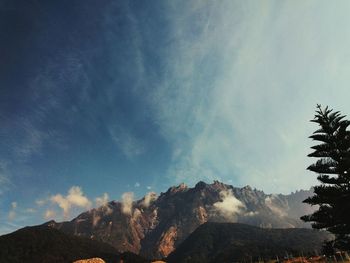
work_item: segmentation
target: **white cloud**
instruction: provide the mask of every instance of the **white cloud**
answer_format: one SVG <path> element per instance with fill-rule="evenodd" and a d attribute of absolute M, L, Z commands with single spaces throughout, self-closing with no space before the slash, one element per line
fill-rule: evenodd
<path fill-rule="evenodd" d="M 137 208 L 135 208 L 133 214 L 132 218 L 133 220 L 137 220 L 142 214 L 142 212 Z"/>
<path fill-rule="evenodd" d="M 16 218 L 17 213 L 16 212 L 17 206 L 17 202 L 11 202 L 11 208 L 8 214 L 8 218 L 11 222 L 12 221 Z"/>
<path fill-rule="evenodd" d="M 48 220 L 53 219 L 56 217 L 56 212 L 53 210 L 49 209 L 45 211 L 44 215 L 44 219 Z"/>
<path fill-rule="evenodd" d="M 56 194 L 58 195 L 55 195 L 50 198 L 51 202 L 52 202 L 58 205 L 63 211 L 63 215 L 66 220 L 69 216 L 69 214 L 71 207 L 71 205 L 67 199 L 60 194 Z"/>
<path fill-rule="evenodd" d="M 246 213 L 243 215 L 249 217 L 257 216 L 259 213 L 258 211 L 250 211 Z"/>
<path fill-rule="evenodd" d="M 240 214 L 245 207 L 243 203 L 234 196 L 232 190 L 225 190 L 220 192 L 221 201 L 217 202 L 213 204 L 215 210 L 226 219 L 230 220 L 234 219 L 236 215 Z"/>
<path fill-rule="evenodd" d="M 135 187 L 137 188 L 141 186 L 139 182 L 136 182 L 134 186 Z"/>
<path fill-rule="evenodd" d="M 134 193 L 132 192 L 126 192 L 122 194 L 122 212 L 127 215 L 131 215 L 132 213 L 133 203 L 134 197 Z"/>
<path fill-rule="evenodd" d="M 97 197 L 95 200 L 96 205 L 100 211 L 102 211 L 104 215 L 110 215 L 113 211 L 113 209 L 109 207 L 108 203 L 109 199 L 109 197 L 107 193 L 104 193 L 101 197 Z M 94 221 L 93 225 L 96 225 L 99 220 L 100 220 L 100 216 L 94 213 L 93 217 L 94 217 L 93 221 Z"/>
<path fill-rule="evenodd" d="M 287 216 L 287 212 L 275 202 L 276 198 L 274 195 L 272 195 L 265 198 L 265 203 L 270 209 L 270 210 L 278 216 L 281 217 L 285 217 Z"/>
<path fill-rule="evenodd" d="M 95 227 L 99 222 L 101 218 L 101 216 L 96 214 L 95 212 L 93 215 L 92 225 Z"/>
<path fill-rule="evenodd" d="M 11 221 L 15 219 L 16 215 L 16 212 L 14 210 L 10 210 L 12 211 L 9 211 L 8 215 L 8 219 Z"/>
<path fill-rule="evenodd" d="M 95 198 L 95 202 L 97 207 L 104 206 L 108 204 L 109 198 L 108 194 L 106 193 L 105 193 L 100 197 Z"/>
<path fill-rule="evenodd" d="M 58 205 L 62 210 L 63 212 L 63 216 L 66 220 L 69 217 L 71 208 L 74 207 L 88 209 L 91 207 L 91 203 L 88 198 L 84 195 L 80 187 L 76 186 L 74 186 L 69 189 L 67 196 L 62 196 L 61 194 L 57 194 L 50 197 L 51 202 Z"/>
<path fill-rule="evenodd" d="M 82 191 L 80 187 L 76 186 L 73 186 L 69 191 L 67 196 L 66 197 L 69 202 L 73 205 L 75 205 L 81 207 L 87 208 L 91 206 L 91 203 L 86 196 L 84 196 Z"/>
<path fill-rule="evenodd" d="M 27 208 L 25 211 L 25 212 L 30 213 L 35 213 L 36 211 L 36 209 L 32 208 Z"/>
<path fill-rule="evenodd" d="M 41 200 L 36 200 L 35 202 L 38 206 L 42 206 L 46 204 L 48 200 L 47 200 L 39 199 Z"/>
<path fill-rule="evenodd" d="M 142 205 L 147 208 L 150 206 L 151 202 L 155 201 L 157 198 L 157 194 L 154 192 L 151 192 L 147 193 L 144 197 L 143 202 L 142 200 Z"/>

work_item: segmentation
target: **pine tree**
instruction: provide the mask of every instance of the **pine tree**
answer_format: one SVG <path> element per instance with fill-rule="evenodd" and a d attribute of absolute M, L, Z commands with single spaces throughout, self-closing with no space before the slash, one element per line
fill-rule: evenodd
<path fill-rule="evenodd" d="M 322 183 L 314 188 L 314 195 L 304 200 L 304 203 L 320 206 L 313 214 L 301 217 L 301 219 L 307 222 L 312 222 L 312 227 L 318 229 L 323 229 L 327 230 L 335 235 L 335 239 L 334 246 L 341 249 L 350 249 L 350 133 L 347 129 L 350 124 L 350 121 L 343 119 L 347 116 L 341 115 L 339 111 L 335 112 L 327 107 L 323 109 L 318 104 L 315 117 L 312 121 L 318 124 L 321 127 L 313 133 L 309 138 L 322 143 L 311 147 L 314 151 L 307 156 L 318 158 L 316 162 L 308 167 L 307 169 L 318 174 L 317 180 Z"/>

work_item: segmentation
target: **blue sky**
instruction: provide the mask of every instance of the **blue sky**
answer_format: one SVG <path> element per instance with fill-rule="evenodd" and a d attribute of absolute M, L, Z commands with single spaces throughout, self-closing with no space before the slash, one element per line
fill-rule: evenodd
<path fill-rule="evenodd" d="M 192 185 L 201 180 L 209 182 L 215 179 L 237 186 L 251 185 L 268 193 L 286 193 L 315 185 L 315 176 L 304 169 L 313 161 L 305 157 L 312 143 L 307 138 L 316 127 L 308 121 L 313 117 L 316 104 L 329 105 L 345 114 L 350 114 L 349 94 L 350 72 L 350 1 L 306 1 L 70 1 L 66 0 L 54 1 L 0 1 L 0 233 L 6 233 L 25 225 L 38 224 L 53 218 L 57 220 L 70 219 L 78 213 L 109 200 L 121 200 L 123 192 L 133 192 L 136 199 L 151 191 L 160 192 L 175 184 L 183 182 Z"/>

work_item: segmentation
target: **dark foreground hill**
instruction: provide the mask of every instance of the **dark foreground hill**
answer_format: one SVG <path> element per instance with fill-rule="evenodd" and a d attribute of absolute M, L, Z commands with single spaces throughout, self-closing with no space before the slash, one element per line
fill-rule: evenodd
<path fill-rule="evenodd" d="M 66 234 L 58 230 L 44 226 L 37 226 L 33 227 L 27 227 L 6 235 L 0 236 L 0 262 L 13 263 L 22 262 L 31 263 L 29 262 L 42 263 L 63 263 L 72 262 L 79 259 L 98 257 L 103 259 L 108 263 L 119 262 L 121 257 L 124 257 L 124 262 L 147 262 L 138 256 L 131 253 L 123 254 L 118 253 L 116 249 L 109 245 L 104 243 L 89 239 Z"/>
<path fill-rule="evenodd" d="M 196 263 L 203 263 L 220 262 L 220 263 L 241 261 L 256 261 L 264 259 L 281 258 L 285 257 L 287 253 L 294 256 L 312 254 L 318 253 L 322 245 L 323 241 L 330 238 L 330 234 L 310 229 L 300 229 L 296 228 L 284 229 L 267 229 L 236 223 L 205 223 L 198 228 L 182 243 L 178 247 L 175 251 L 168 256 L 167 263 L 183 263 L 187 262 Z"/>

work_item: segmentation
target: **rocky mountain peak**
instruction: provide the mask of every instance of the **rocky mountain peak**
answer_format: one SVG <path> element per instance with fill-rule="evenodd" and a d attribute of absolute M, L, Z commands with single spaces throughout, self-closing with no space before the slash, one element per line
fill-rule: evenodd
<path fill-rule="evenodd" d="M 201 190 L 207 187 L 207 184 L 204 182 L 203 181 L 199 181 L 195 186 L 194 188 L 198 190 Z"/>
<path fill-rule="evenodd" d="M 242 188 L 243 190 L 252 191 L 253 190 L 251 186 L 249 185 L 247 185 Z"/>
<path fill-rule="evenodd" d="M 55 220 L 51 220 L 43 224 L 44 225 L 51 227 L 52 227 L 56 226 L 57 222 Z"/>
<path fill-rule="evenodd" d="M 170 187 L 167 192 L 174 193 L 172 194 L 179 192 L 183 192 L 188 190 L 188 186 L 184 183 L 182 183 L 177 186 Z"/>
<path fill-rule="evenodd" d="M 90 212 L 86 212 L 69 222 L 57 223 L 53 221 L 47 222 L 46 225 L 57 228 L 69 233 L 103 241 L 109 243 L 120 251 L 129 251 L 141 254 L 149 258 L 166 256 L 173 250 L 191 233 L 199 226 L 206 222 L 238 222 L 263 227 L 275 228 L 298 227 L 306 226 L 298 218 L 306 213 L 308 206 L 302 203 L 306 196 L 313 193 L 309 191 L 296 192 L 291 195 L 269 195 L 248 186 L 240 188 L 225 184 L 216 180 L 210 184 L 200 181 L 191 189 L 183 183 L 177 186 L 170 187 L 167 191 L 158 197 L 155 193 L 150 193 L 141 199 L 133 203 L 129 212 L 125 213 L 121 203 L 117 201 L 112 201 L 101 208 L 92 209 Z"/>
<path fill-rule="evenodd" d="M 212 186 L 215 186 L 220 187 L 227 186 L 225 184 L 217 180 L 214 180 L 212 184 Z"/>

